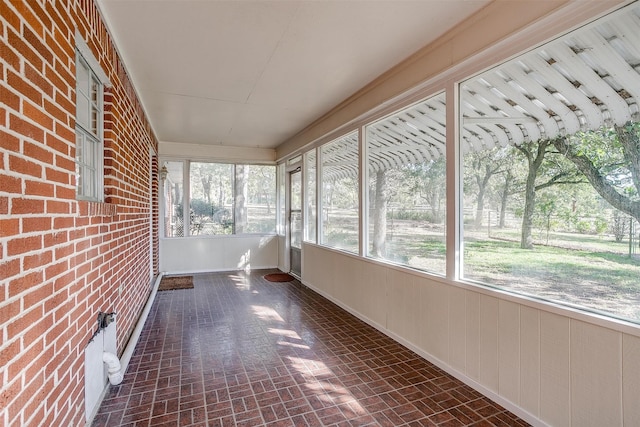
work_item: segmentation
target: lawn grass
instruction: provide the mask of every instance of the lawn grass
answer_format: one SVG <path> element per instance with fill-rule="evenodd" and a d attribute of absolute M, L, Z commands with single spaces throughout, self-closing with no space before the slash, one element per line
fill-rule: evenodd
<path fill-rule="evenodd" d="M 518 243 L 498 240 L 483 240 L 465 242 L 464 260 L 465 272 L 470 272 L 469 276 L 482 281 L 525 281 L 540 278 L 562 284 L 572 283 L 577 284 L 599 283 L 621 291 L 640 292 L 640 260 L 634 257 L 630 257 L 609 252 L 595 252 L 546 246 L 537 246 L 531 250 L 521 249 Z M 500 279 L 499 275 L 509 275 Z"/>
<path fill-rule="evenodd" d="M 640 323 L 640 255 L 629 256 L 629 242 L 616 242 L 612 236 L 603 236 L 555 232 L 549 234 L 548 245 L 546 234 L 534 233 L 534 250 L 521 249 L 519 244 L 520 234 L 518 229 L 492 229 L 489 237 L 487 229 L 475 230 L 464 227 L 463 280 L 474 282 L 542 299 L 601 312 Z M 395 220 L 394 225 L 387 235 L 385 260 L 397 263 L 443 276 L 446 271 L 446 250 L 444 225 L 408 220 Z M 332 243 L 339 247 L 357 248 L 357 226 L 346 232 L 342 226 L 330 233 Z"/>
<path fill-rule="evenodd" d="M 640 322 L 640 256 L 628 256 L 628 244 L 597 236 L 556 234 L 549 240 L 558 246 L 536 244 L 532 250 L 520 249 L 517 232 L 502 234 L 500 239 L 490 238 L 479 233 L 468 233 L 464 243 L 463 274 L 464 279 L 564 304 L 569 304 L 608 313 L 636 322 Z M 417 232 L 397 234 L 387 243 L 387 259 L 437 274 L 444 274 L 446 250 L 444 236 Z"/>

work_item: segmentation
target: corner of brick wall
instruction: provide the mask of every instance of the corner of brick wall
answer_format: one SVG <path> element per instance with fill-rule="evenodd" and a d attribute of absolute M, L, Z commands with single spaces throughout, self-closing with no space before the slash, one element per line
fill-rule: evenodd
<path fill-rule="evenodd" d="M 157 159 L 149 153 L 157 152 L 157 141 L 93 1 L 47 2 L 0 0 L 0 138 L 0 374 L 2 386 L 0 396 L 0 426 L 46 425 L 51 426 L 84 426 L 84 349 L 96 326 L 96 316 L 99 310 L 118 311 L 118 348 L 121 353 L 150 292 L 151 278 L 158 272 L 158 194 Z M 76 201 L 74 186 L 75 159 L 75 35 L 77 27 L 113 84 L 105 96 L 105 203 Z M 153 247 L 151 251 L 150 228 L 153 232 Z"/>

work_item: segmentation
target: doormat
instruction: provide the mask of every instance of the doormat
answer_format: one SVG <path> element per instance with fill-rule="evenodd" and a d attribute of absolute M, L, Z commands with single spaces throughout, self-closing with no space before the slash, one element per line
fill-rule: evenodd
<path fill-rule="evenodd" d="M 270 282 L 290 282 L 295 280 L 296 279 L 292 276 L 286 273 L 273 273 L 269 274 L 265 274 L 264 279 Z"/>
<path fill-rule="evenodd" d="M 159 286 L 158 291 L 174 290 L 179 289 L 190 289 L 194 288 L 193 281 L 193 276 L 169 276 L 167 277 L 163 277 L 161 281 Z"/>

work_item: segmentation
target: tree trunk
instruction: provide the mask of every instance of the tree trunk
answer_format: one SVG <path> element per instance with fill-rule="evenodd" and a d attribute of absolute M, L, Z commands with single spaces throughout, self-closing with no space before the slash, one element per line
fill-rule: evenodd
<path fill-rule="evenodd" d="M 440 221 L 440 198 L 439 196 L 435 191 L 433 197 L 431 197 L 431 204 L 430 202 L 432 216 L 433 220 L 431 220 L 435 223 L 439 223 Z"/>
<path fill-rule="evenodd" d="M 218 194 L 218 206 L 222 208 L 223 206 L 224 201 L 223 190 L 223 186 L 222 179 L 220 176 L 218 179 L 219 183 Z"/>
<path fill-rule="evenodd" d="M 557 138 L 554 142 L 555 147 L 577 166 L 577 167 L 585 176 L 594 189 L 609 203 L 615 208 L 631 216 L 640 222 L 640 201 L 632 200 L 629 196 L 619 193 L 613 185 L 607 181 L 607 180 L 589 158 L 582 154 L 576 153 L 568 143 L 565 138 Z M 637 135 L 632 135 L 626 129 L 616 126 L 616 130 L 619 139 L 623 147 L 625 158 L 629 163 L 627 166 L 631 172 L 633 180 L 637 190 L 640 190 L 640 181 L 636 177 L 640 177 L 640 159 L 640 145 Z"/>
<path fill-rule="evenodd" d="M 624 157 L 628 168 L 631 173 L 632 181 L 637 191 L 640 192 L 640 133 L 634 130 L 630 123 L 626 126 L 615 126 L 615 130 L 619 141 L 623 149 Z"/>
<path fill-rule="evenodd" d="M 376 174 L 376 185 L 373 216 L 374 222 L 372 242 L 372 256 L 384 258 L 385 254 L 385 249 L 387 226 L 386 222 L 387 210 L 387 188 L 385 170 L 378 170 Z"/>
<path fill-rule="evenodd" d="M 521 235 L 521 249 L 533 249 L 532 229 L 533 227 L 533 218 L 535 203 L 535 183 L 537 172 L 530 165 L 525 188 L 525 203 L 523 215 Z"/>
<path fill-rule="evenodd" d="M 480 159 L 475 165 L 475 178 L 478 188 L 477 199 L 476 214 L 474 223 L 476 228 L 478 229 L 482 227 L 482 223 L 484 210 L 484 200 L 491 177 L 500 170 L 500 162 L 491 161 L 494 159 L 492 158 L 485 158 L 481 163 Z M 479 172 L 484 169 L 482 174 Z"/>
<path fill-rule="evenodd" d="M 540 140 L 535 143 L 522 144 L 521 146 L 516 147 L 519 151 L 525 155 L 528 165 L 528 170 L 525 188 L 525 205 L 523 215 L 521 234 L 521 241 L 520 245 L 522 249 L 533 249 L 532 228 L 533 230 L 533 217 L 535 205 L 536 187 L 535 182 L 540 168 L 544 160 L 547 149 L 552 142 L 549 140 Z"/>
<path fill-rule="evenodd" d="M 511 170 L 508 170 L 505 179 L 503 190 L 501 194 L 500 216 L 499 223 L 499 228 L 502 229 L 505 227 L 506 207 L 507 207 L 508 199 L 510 194 L 511 180 L 513 177 Z"/>
<path fill-rule="evenodd" d="M 234 208 L 235 230 L 235 234 L 241 234 L 245 232 L 247 224 L 247 204 L 248 184 L 246 167 L 243 165 L 235 165 L 235 204 Z"/>
<path fill-rule="evenodd" d="M 477 203 L 475 221 L 475 226 L 477 229 L 481 228 L 484 208 L 484 199 L 486 186 L 484 183 L 478 182 L 478 186 Z"/>
<path fill-rule="evenodd" d="M 207 206 L 211 206 L 211 185 L 212 177 L 213 176 L 210 175 L 206 176 L 202 176 L 201 178 L 201 182 L 203 186 L 203 193 Z"/>

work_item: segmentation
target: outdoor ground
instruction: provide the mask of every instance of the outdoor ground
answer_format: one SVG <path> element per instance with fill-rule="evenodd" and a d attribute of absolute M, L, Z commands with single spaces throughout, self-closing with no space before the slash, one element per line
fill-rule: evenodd
<path fill-rule="evenodd" d="M 464 274 L 465 279 L 565 304 L 580 306 L 630 320 L 640 323 L 640 256 L 633 254 L 629 256 L 629 242 L 615 242 L 614 236 L 600 236 L 571 233 L 551 233 L 547 244 L 546 235 L 533 234 L 538 239 L 533 250 L 520 249 L 518 229 L 492 229 L 490 238 L 486 229 L 472 230 L 467 228 L 464 232 Z M 394 220 L 393 232 L 387 238 L 387 253 L 392 254 L 392 260 L 408 264 L 413 267 L 441 274 L 445 273 L 445 239 L 443 227 L 410 221 Z"/>

